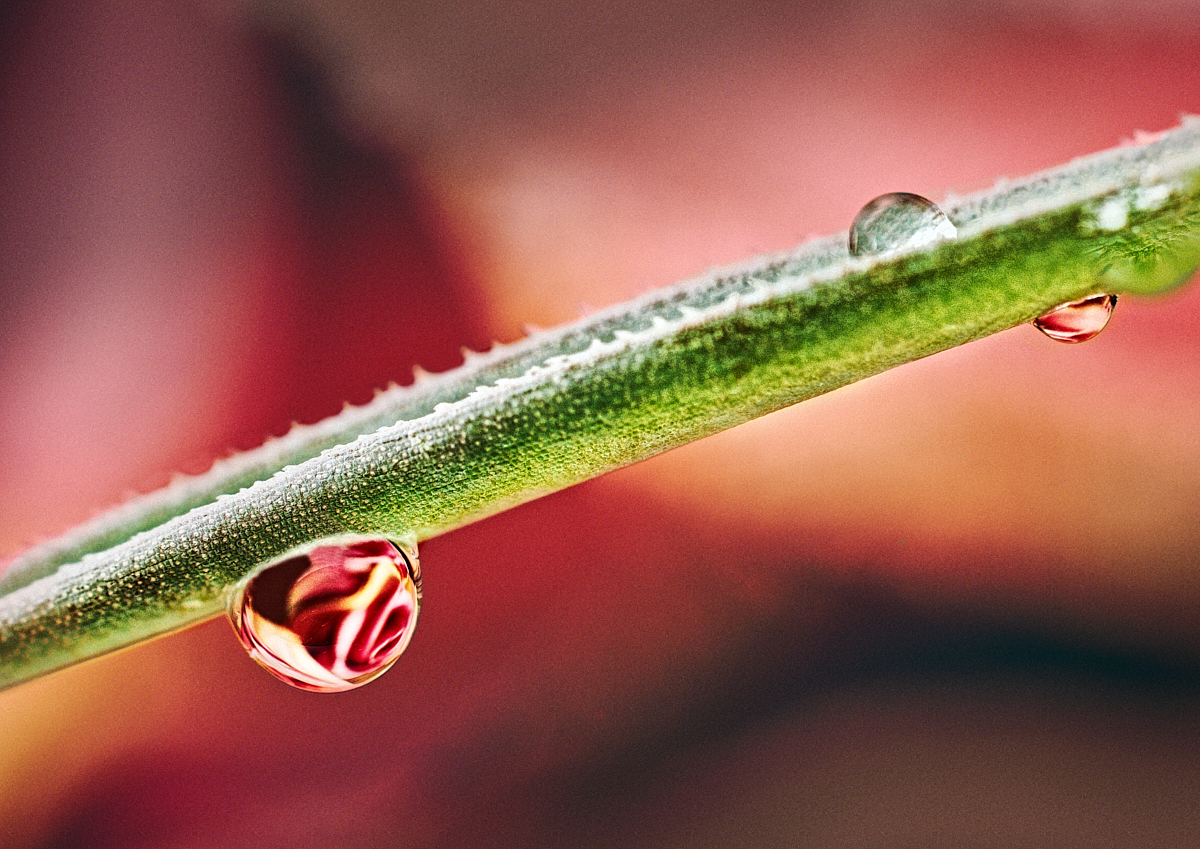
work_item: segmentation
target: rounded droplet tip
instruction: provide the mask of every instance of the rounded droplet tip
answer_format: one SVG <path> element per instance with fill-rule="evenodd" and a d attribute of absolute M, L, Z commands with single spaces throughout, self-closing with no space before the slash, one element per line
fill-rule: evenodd
<path fill-rule="evenodd" d="M 849 252 L 855 256 L 880 255 L 902 250 L 919 248 L 957 237 L 957 229 L 938 206 L 920 195 L 902 192 L 883 194 L 868 203 L 856 215 L 849 232 Z"/>
<path fill-rule="evenodd" d="M 1081 300 L 1061 305 L 1045 313 L 1034 320 L 1033 325 L 1049 338 L 1066 343 L 1078 343 L 1087 341 L 1095 337 L 1107 326 L 1117 302 L 1117 296 L 1110 294 L 1097 294 Z"/>
<path fill-rule="evenodd" d="M 415 549 L 411 552 L 391 541 L 383 538 L 339 539 L 319 542 L 264 567 L 243 584 L 230 602 L 229 615 L 236 634 L 253 659 L 273 675 L 298 688 L 316 692 L 339 692 L 360 687 L 389 669 L 406 648 L 414 632 L 421 601 L 420 568 Z"/>

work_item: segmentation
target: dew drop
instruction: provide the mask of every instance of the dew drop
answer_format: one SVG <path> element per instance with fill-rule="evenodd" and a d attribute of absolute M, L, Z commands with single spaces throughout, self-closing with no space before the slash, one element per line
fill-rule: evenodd
<path fill-rule="evenodd" d="M 378 538 L 326 540 L 263 568 L 239 588 L 228 608 L 232 626 L 249 654 L 270 673 L 295 687 L 316 692 L 338 692 L 357 688 L 387 671 L 406 648 L 415 630 L 421 599 L 421 576 L 417 556 L 389 540 Z"/>
<path fill-rule="evenodd" d="M 937 205 L 922 196 L 910 193 L 899 192 L 881 195 L 865 205 L 855 217 L 849 232 L 849 250 L 852 256 L 878 255 L 900 250 L 921 247 L 957 237 L 957 229 Z"/>
<path fill-rule="evenodd" d="M 1077 343 L 1087 341 L 1099 334 L 1109 322 L 1118 297 L 1110 294 L 1098 294 L 1078 301 L 1065 304 L 1048 311 L 1034 320 L 1033 325 L 1044 334 L 1054 340 L 1067 343 Z"/>

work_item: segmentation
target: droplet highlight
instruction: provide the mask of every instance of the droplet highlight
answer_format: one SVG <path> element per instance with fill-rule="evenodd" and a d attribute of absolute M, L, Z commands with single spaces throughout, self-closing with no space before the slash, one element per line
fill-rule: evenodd
<path fill-rule="evenodd" d="M 415 549 L 410 551 L 385 538 L 324 541 L 261 569 L 242 585 L 229 604 L 229 615 L 236 634 L 253 659 L 274 676 L 298 688 L 315 692 L 339 692 L 354 689 L 376 678 L 393 665 L 406 648 L 414 633 L 421 601 L 420 567 Z"/>
<path fill-rule="evenodd" d="M 1109 294 L 1099 294 L 1074 302 L 1064 304 L 1039 316 L 1032 324 L 1050 339 L 1066 343 L 1078 343 L 1090 340 L 1100 333 L 1108 324 L 1116 304 L 1117 296 Z"/>
<path fill-rule="evenodd" d="M 865 205 L 856 216 L 849 231 L 849 251 L 852 256 L 879 255 L 901 250 L 923 247 L 956 237 L 957 229 L 938 206 L 922 196 L 910 193 L 898 192 L 879 196 Z"/>

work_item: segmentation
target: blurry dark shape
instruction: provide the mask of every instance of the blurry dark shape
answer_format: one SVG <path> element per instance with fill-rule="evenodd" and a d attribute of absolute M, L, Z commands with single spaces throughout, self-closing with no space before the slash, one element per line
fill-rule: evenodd
<path fill-rule="evenodd" d="M 295 340 L 297 361 L 292 372 L 288 408 L 297 421 L 315 421 L 337 412 L 343 402 L 364 403 L 374 390 L 408 379 L 415 364 L 431 371 L 442 371 L 461 362 L 460 347 L 487 348 L 491 341 L 477 298 L 470 264 L 435 196 L 412 163 L 377 141 L 362 136 L 348 120 L 323 68 L 288 33 L 260 28 L 255 38 L 280 90 L 281 123 L 292 139 L 295 156 L 292 184 L 297 210 L 295 306 L 299 320 Z"/>

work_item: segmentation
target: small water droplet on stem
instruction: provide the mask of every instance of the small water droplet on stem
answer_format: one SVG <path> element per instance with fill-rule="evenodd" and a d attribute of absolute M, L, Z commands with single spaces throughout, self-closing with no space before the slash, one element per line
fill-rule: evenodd
<path fill-rule="evenodd" d="M 1100 333 L 1109 322 L 1118 297 L 1110 294 L 1099 294 L 1074 302 L 1064 304 L 1045 313 L 1034 320 L 1033 325 L 1049 338 L 1066 343 L 1078 343 L 1090 340 Z"/>
<path fill-rule="evenodd" d="M 420 568 L 415 549 L 411 552 L 384 538 L 326 540 L 263 568 L 242 585 L 229 604 L 229 615 L 235 632 L 251 656 L 271 674 L 296 687 L 315 692 L 338 692 L 353 689 L 373 680 L 392 666 L 407 646 L 415 629 L 421 598 Z"/>
<path fill-rule="evenodd" d="M 881 195 L 865 205 L 856 216 L 849 231 L 849 252 L 855 256 L 879 255 L 901 250 L 925 246 L 957 237 L 957 229 L 937 205 L 923 197 L 912 193 L 897 192 Z"/>

